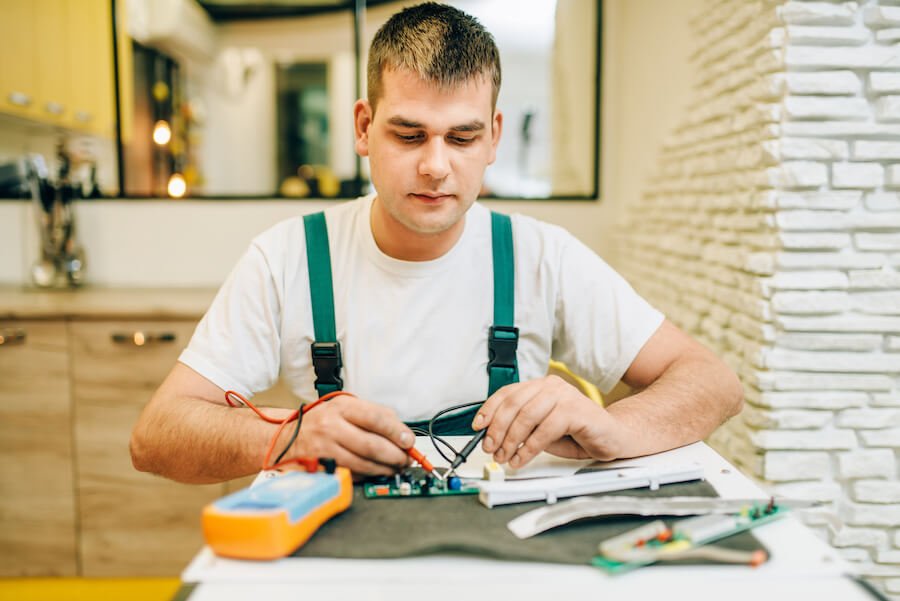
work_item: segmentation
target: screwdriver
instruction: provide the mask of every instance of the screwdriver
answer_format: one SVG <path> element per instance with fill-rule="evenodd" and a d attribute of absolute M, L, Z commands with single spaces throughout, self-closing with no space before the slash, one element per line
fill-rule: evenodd
<path fill-rule="evenodd" d="M 410 457 L 421 465 L 421 467 L 434 476 L 439 480 L 443 480 L 443 476 L 435 470 L 435 469 L 428 459 L 418 450 L 414 447 L 405 450 Z"/>
<path fill-rule="evenodd" d="M 451 464 L 449 469 L 445 474 L 448 478 L 460 465 L 466 461 L 474 449 L 487 433 L 487 427 L 478 432 L 473 437 L 456 456 Z"/>

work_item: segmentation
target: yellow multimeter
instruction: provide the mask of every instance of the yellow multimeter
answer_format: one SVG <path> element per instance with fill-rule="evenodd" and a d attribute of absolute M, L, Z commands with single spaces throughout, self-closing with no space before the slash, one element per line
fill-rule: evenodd
<path fill-rule="evenodd" d="M 304 544 L 327 520 L 350 507 L 353 495 L 352 478 L 349 469 L 338 467 L 331 473 L 321 471 L 309 472 L 295 471 L 273 478 L 253 487 L 230 494 L 206 506 L 202 513 L 203 532 L 207 543 L 218 556 L 243 559 L 277 559 L 288 555 Z"/>

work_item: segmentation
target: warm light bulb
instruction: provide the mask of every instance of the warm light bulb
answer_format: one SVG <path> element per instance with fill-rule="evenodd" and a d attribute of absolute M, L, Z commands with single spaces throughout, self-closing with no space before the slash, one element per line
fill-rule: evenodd
<path fill-rule="evenodd" d="M 166 145 L 171 139 L 172 135 L 170 127 L 167 121 L 163 120 L 158 120 L 155 125 L 152 136 L 155 143 L 161 146 Z"/>
<path fill-rule="evenodd" d="M 168 182 L 167 189 L 169 195 L 174 198 L 179 198 L 183 197 L 186 191 L 186 182 L 182 174 L 178 173 L 173 173 Z"/>

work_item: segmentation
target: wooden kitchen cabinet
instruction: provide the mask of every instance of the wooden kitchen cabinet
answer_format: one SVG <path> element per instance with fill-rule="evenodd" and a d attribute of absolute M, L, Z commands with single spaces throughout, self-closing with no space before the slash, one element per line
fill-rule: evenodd
<path fill-rule="evenodd" d="M 76 471 L 79 506 L 81 567 L 83 576 L 92 577 L 108 576 L 177 575 L 204 544 L 200 528 L 200 513 L 203 505 L 225 494 L 224 485 L 186 485 L 136 471 L 132 466 L 128 447 L 131 430 L 145 404 L 172 367 L 195 327 L 194 322 L 165 321 L 155 322 L 72 322 L 70 326 L 77 467 Z"/>
<path fill-rule="evenodd" d="M 0 286 L 0 430 L 0 577 L 45 576 L 177 576 L 203 545 L 199 513 L 205 504 L 247 483 L 252 477 L 215 485 L 184 485 L 134 470 L 128 446 L 133 426 L 144 406 L 175 363 L 215 290 L 174 290 L 84 289 L 77 291 L 34 292 Z M 254 399 L 261 406 L 296 407 L 298 403 L 282 383 Z M 17 341 L 16 332 L 25 332 L 24 341 Z"/>
<path fill-rule="evenodd" d="M 82 575 L 88 577 L 143 576 L 176 576 L 204 544 L 200 524 L 200 512 L 204 505 L 222 496 L 229 490 L 246 483 L 248 479 L 240 479 L 237 485 L 187 485 L 136 471 L 131 463 L 128 445 L 131 431 L 144 406 L 175 363 L 197 324 L 193 321 L 76 321 L 69 324 L 69 337 L 71 346 L 76 458 L 76 489 L 78 498 L 79 542 Z M 259 402 L 270 405 L 295 406 L 286 389 L 280 386 L 257 397 Z"/>
<path fill-rule="evenodd" d="M 76 549 L 76 520 L 73 461 L 72 408 L 69 384 L 70 369 L 66 327 L 65 322 L 19 321 L 0 321 L 0 336 L 4 337 L 0 349 L 0 550 L 0 576 L 73 576 L 77 574 Z"/>

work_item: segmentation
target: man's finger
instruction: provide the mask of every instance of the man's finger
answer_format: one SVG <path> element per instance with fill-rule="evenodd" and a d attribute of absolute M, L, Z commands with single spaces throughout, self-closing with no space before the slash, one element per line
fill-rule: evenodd
<path fill-rule="evenodd" d="M 499 462 L 507 461 L 515 455 L 521 444 L 523 444 L 541 423 L 549 416 L 556 406 L 556 398 L 545 390 L 541 390 L 523 405 L 519 409 L 508 428 L 505 437 L 495 455 L 495 459 Z"/>
<path fill-rule="evenodd" d="M 511 468 L 518 469 L 525 465 L 540 453 L 562 438 L 566 432 L 566 422 L 556 414 L 551 414 L 537 425 L 524 442 L 515 451 L 508 461 Z"/>
<path fill-rule="evenodd" d="M 335 456 L 333 457 L 338 465 L 348 468 L 355 474 L 368 475 L 375 475 L 390 476 L 396 472 L 396 468 L 376 462 L 360 456 L 341 446 L 335 450 Z"/>
<path fill-rule="evenodd" d="M 520 408 L 526 404 L 538 392 L 539 387 L 530 382 L 514 387 L 506 396 L 495 410 L 490 420 L 490 424 L 482 446 L 483 450 L 488 453 L 493 453 L 499 449 L 505 440 L 508 429 L 517 415 Z M 497 461 L 504 461 L 498 457 Z"/>
<path fill-rule="evenodd" d="M 472 428 L 476 431 L 488 426 L 491 422 L 496 411 L 506 398 L 527 383 L 514 383 L 502 387 L 489 397 L 482 405 L 479 409 L 472 423 Z"/>
<path fill-rule="evenodd" d="M 415 437 L 412 431 L 400 420 L 392 409 L 357 398 L 355 403 L 349 404 L 343 409 L 343 414 L 347 421 L 362 429 L 380 436 L 388 440 L 401 449 L 407 449 L 414 445 Z"/>
<path fill-rule="evenodd" d="M 349 422 L 345 422 L 339 439 L 339 444 L 357 456 L 390 467 L 394 471 L 409 464 L 409 456 L 392 441 L 379 434 L 367 430 Z"/>

